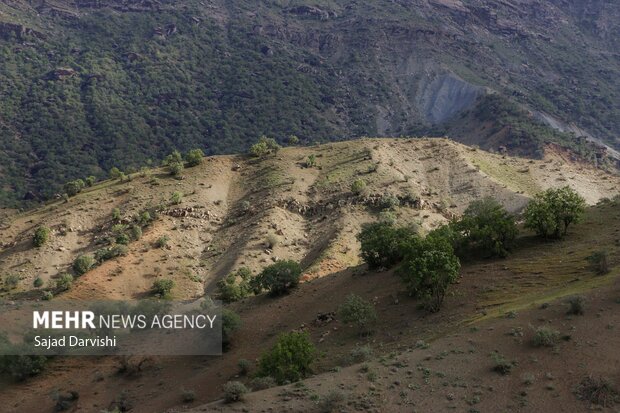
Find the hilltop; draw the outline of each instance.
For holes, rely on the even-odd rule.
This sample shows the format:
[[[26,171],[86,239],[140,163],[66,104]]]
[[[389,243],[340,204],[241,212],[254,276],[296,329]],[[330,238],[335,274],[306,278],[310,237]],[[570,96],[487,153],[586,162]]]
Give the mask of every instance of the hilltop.
[[[2,222],[1,276],[19,275],[17,286],[3,293],[3,298],[40,299],[42,292],[31,286],[38,275],[47,283],[69,270],[76,256],[101,249],[116,223],[128,223],[150,210],[152,219],[139,240],[130,242],[126,254],[110,259],[76,279],[72,287],[52,299],[128,299],[149,296],[154,279],[174,279],[173,299],[187,299],[216,294],[215,282],[242,265],[256,273],[275,260],[292,258],[302,263],[305,281],[290,294],[275,299],[264,295],[248,298],[229,306],[241,315],[242,325],[229,351],[220,357],[166,357],[144,360],[132,376],[121,369],[141,361],[109,357],[58,358],[50,362],[45,372],[25,382],[3,386],[0,399],[7,412],[36,411],[54,404],[49,395],[56,390],[78,392],[77,411],[103,410],[123,405],[135,412],[174,411],[316,411],[318,402],[334,389],[344,395],[345,410],[394,411],[405,407],[434,412],[452,408],[528,411],[558,406],[576,412],[589,404],[577,400],[573,390],[587,375],[616,379],[614,344],[617,340],[619,220],[617,200],[608,200],[620,193],[620,179],[572,158],[564,150],[548,146],[544,160],[531,160],[489,153],[444,139],[366,139],[307,147],[289,147],[263,159],[237,155],[207,157],[175,178],[164,167],[136,173],[128,181],[110,180],[98,183],[66,201],[56,200],[36,209],[6,216]],[[532,196],[543,189],[570,185],[591,204],[583,222],[572,228],[564,241],[542,242],[525,232],[509,258],[465,261],[457,283],[452,286],[441,312],[429,314],[419,309],[419,302],[407,296],[393,271],[369,272],[360,260],[356,236],[363,223],[388,218],[425,232],[461,214],[470,202],[491,195],[512,212],[519,212]],[[317,375],[302,382],[251,393],[243,403],[223,405],[221,385],[230,380],[252,381],[239,373],[239,359],[253,363],[275,340],[277,334],[295,330],[307,330],[322,355],[312,367]],[[362,337],[331,314],[351,291],[375,303],[380,318],[374,335]],[[530,348],[534,329],[544,324],[558,330],[568,339],[551,348]],[[586,257],[602,248],[609,252],[611,272],[595,276]],[[503,376],[493,371],[492,350],[517,363],[512,374]],[[584,295],[586,307],[584,316],[566,316],[566,297]],[[51,228],[50,238],[41,248],[32,247],[32,234],[39,225]],[[373,351],[362,362],[351,359],[351,352],[367,345]],[[361,179],[366,185],[362,194],[351,193],[351,185]],[[393,204],[398,200],[392,217],[381,212],[383,203]],[[186,401],[181,396],[191,390],[196,400]],[[116,207],[121,216],[112,219]]]
[[[618,158],[619,114],[618,8],[613,0],[591,2],[555,0],[551,1],[412,0],[363,2],[349,0],[119,1],[0,1],[0,95],[0,204],[18,207],[55,196],[67,181],[91,175],[103,178],[113,166],[134,171],[176,149],[183,151],[199,146],[211,154],[242,152],[263,133],[282,141],[295,134],[305,143],[350,139],[364,136],[441,135],[481,147],[541,159],[544,146],[553,141],[593,162],[606,165],[608,156]]]

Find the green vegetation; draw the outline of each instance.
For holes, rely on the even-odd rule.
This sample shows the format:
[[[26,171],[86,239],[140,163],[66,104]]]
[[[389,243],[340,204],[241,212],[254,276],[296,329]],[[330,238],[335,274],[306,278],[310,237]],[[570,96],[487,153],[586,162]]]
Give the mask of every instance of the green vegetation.
[[[366,182],[362,179],[356,179],[351,185],[351,190],[354,194],[359,195],[365,190],[366,186]]]
[[[155,245],[158,248],[163,248],[167,247],[168,243],[170,239],[167,235],[163,235],[156,240]]]
[[[241,401],[245,398],[244,397],[249,391],[246,386],[242,383],[238,381],[230,381],[223,385],[224,395],[224,401],[227,403],[231,403]]]
[[[559,239],[566,235],[569,225],[579,222],[585,210],[586,203],[584,199],[570,187],[566,186],[565,187],[556,189],[549,189],[536,195],[532,201],[528,204],[524,213],[525,217],[525,226],[533,230],[539,235],[547,239],[552,238]]]
[[[179,192],[177,191],[173,193],[170,199],[170,203],[173,205],[177,205],[181,203],[183,195]]]
[[[496,352],[492,352],[491,357],[494,363],[493,367],[493,371],[494,371],[502,375],[506,375],[510,373],[513,367],[515,366],[515,362],[509,361],[502,355]]]
[[[10,274],[4,277],[4,287],[8,290],[12,290],[14,289],[18,286],[20,279],[19,275],[15,274]]]
[[[608,256],[607,250],[598,250],[588,257],[588,260],[597,275],[603,275],[609,273],[610,271]]]
[[[361,257],[368,265],[369,269],[388,269],[400,262],[403,258],[403,244],[407,243],[409,239],[416,236],[412,231],[406,228],[399,228],[395,227],[389,222],[379,222],[364,225],[358,237],[361,244]]]
[[[17,381],[21,381],[38,374],[42,372],[46,366],[47,358],[43,356],[15,355],[0,355],[0,376],[5,376]],[[0,334],[0,347],[10,346],[12,345],[4,334]]]
[[[93,257],[89,255],[80,255],[74,260],[72,267],[74,271],[79,277],[91,269],[95,263],[95,261]]]
[[[560,332],[551,328],[546,326],[543,326],[536,329],[532,340],[532,344],[536,347],[552,347],[556,345],[559,341],[560,337]]]
[[[231,310],[224,308],[222,311],[222,344],[224,349],[226,349],[230,346],[233,334],[241,327],[241,319],[238,314]]]
[[[119,221],[121,217],[120,209],[118,208],[114,208],[112,211],[112,220],[117,221]]]
[[[234,302],[246,297],[252,293],[252,289],[250,285],[250,281],[252,276],[251,271],[246,267],[240,267],[237,271],[230,274],[221,280],[219,280],[216,284],[219,290],[219,298],[226,303]]]
[[[273,377],[278,384],[283,384],[286,382],[295,382],[300,380],[307,376],[311,371],[311,365],[315,358],[316,350],[307,333],[292,332],[285,334],[281,334],[278,338],[277,342],[272,349],[261,356],[258,369],[257,376],[262,377],[268,376]]]
[[[204,154],[202,150],[200,149],[193,149],[188,152],[185,157],[186,163],[187,161],[187,166],[192,167],[199,165],[202,161]]]
[[[569,305],[569,309],[566,314],[573,315],[583,315],[585,310],[584,311],[585,303],[585,298],[581,296],[574,296],[568,298],[567,302]]]
[[[169,298],[172,290],[175,285],[174,281],[170,279],[159,279],[154,281],[152,289],[154,294],[162,298]]]
[[[48,241],[50,233],[51,232],[49,228],[43,226],[36,228],[33,238],[33,243],[35,247],[40,247],[42,246]]]
[[[72,286],[73,285],[74,277],[70,274],[65,273],[60,276],[56,281],[56,289],[59,291],[65,291],[69,290]]]
[[[265,136],[261,136],[257,142],[250,147],[250,154],[255,157],[261,158],[271,154],[276,154],[281,147],[273,138],[269,138]]]
[[[44,283],[42,278],[38,276],[37,276],[33,282],[33,286],[36,288],[38,288],[42,287]]]
[[[105,247],[97,250],[94,255],[95,260],[99,263],[118,257],[126,255],[128,252],[128,246],[120,244],[116,244],[109,247]]]
[[[423,300],[425,308],[432,312],[438,311],[442,303],[449,285],[456,281],[460,265],[451,245],[443,239],[429,236],[425,239],[412,239],[405,247],[405,257],[397,272],[405,285],[409,294],[414,297]]]
[[[250,282],[251,286],[255,293],[259,293],[263,290],[267,290],[271,295],[278,295],[286,293],[291,289],[297,287],[302,271],[300,266],[297,262],[290,260],[283,260],[271,265],[267,267],[257,276]]]
[[[367,333],[370,329],[372,325],[377,319],[377,315],[375,307],[372,303],[365,300],[360,296],[353,294],[349,294],[346,298],[343,304],[340,305],[338,309],[338,316],[343,323],[356,325],[360,333],[360,334]]]

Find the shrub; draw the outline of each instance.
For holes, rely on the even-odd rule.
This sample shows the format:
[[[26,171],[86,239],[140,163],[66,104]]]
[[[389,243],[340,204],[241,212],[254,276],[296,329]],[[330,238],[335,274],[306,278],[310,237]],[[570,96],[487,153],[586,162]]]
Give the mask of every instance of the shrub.
[[[156,240],[155,245],[158,248],[164,248],[168,245],[169,239],[170,238],[166,235],[160,237]]]
[[[536,195],[533,200],[529,203],[525,210],[525,226],[533,230],[540,236],[547,238],[561,238],[565,235],[570,224],[579,222],[585,210],[585,200],[569,186],[557,189],[549,189]]]
[[[50,291],[45,291],[43,294],[42,299],[46,301],[52,300],[54,296],[52,292]]]
[[[6,375],[17,381],[21,381],[41,373],[45,367],[47,359],[45,356],[15,355],[0,355],[0,375]],[[0,342],[0,344],[5,344],[4,342]]]
[[[535,347],[551,347],[555,346],[558,342],[560,338],[560,332],[551,328],[546,326],[543,326],[536,329],[532,342]]]
[[[92,268],[95,262],[93,258],[89,255],[79,255],[75,260],[72,267],[74,271],[78,276],[82,275]]]
[[[316,350],[307,333],[292,332],[278,336],[277,342],[272,349],[261,356],[259,363],[259,367],[258,376],[269,376],[274,378],[278,384],[283,384],[286,382],[295,382],[307,376],[311,371],[310,367],[315,358]]]
[[[457,253],[462,256],[472,251],[476,251],[486,256],[497,256],[502,257],[506,256],[514,241],[518,232],[514,216],[508,213],[501,204],[492,198],[486,198],[471,203],[464,213],[461,219],[451,224],[460,236],[461,245],[454,245]]]
[[[174,176],[180,176],[182,173],[184,169],[184,164],[181,162],[175,162],[168,164],[168,169],[171,175]]]
[[[95,176],[88,176],[85,180],[85,182],[88,187],[92,187],[96,181],[96,180]]]
[[[400,200],[395,196],[391,194],[386,194],[381,197],[379,205],[382,209],[387,209],[391,210],[396,208],[396,207],[400,206]]]
[[[154,294],[159,296],[165,298],[169,297],[172,290],[175,284],[173,280],[169,279],[159,279],[153,282],[153,290]]]
[[[589,261],[594,271],[599,275],[603,275],[609,273],[610,269],[608,259],[608,254],[606,250],[601,250],[595,252],[588,257],[588,262]]]
[[[82,190],[85,186],[84,182],[80,179],[78,180],[67,182],[64,186],[64,190],[69,197],[74,196],[81,192]]]
[[[150,214],[149,211],[143,211],[140,215],[138,219],[138,221],[141,226],[145,226],[151,223],[153,219]]]
[[[112,211],[112,220],[117,221],[119,221],[121,218],[121,213],[119,208],[114,208]]]
[[[574,315],[583,315],[584,313],[584,307],[585,301],[584,297],[580,296],[575,296],[568,298],[567,302],[569,305],[569,309],[567,313],[567,314]]]
[[[305,167],[307,168],[311,168],[315,166],[316,166],[316,156],[313,154],[312,154],[308,156],[305,163]]]
[[[357,237],[361,244],[361,257],[368,265],[369,269],[386,269],[391,267],[399,262],[403,259],[403,245],[411,238],[417,237],[411,230],[404,228],[398,228],[386,222],[378,222],[364,225],[361,232]]]
[[[503,356],[496,352],[492,352],[491,356],[494,362],[493,371],[500,373],[501,375],[505,375],[509,374],[513,367],[514,367],[515,363],[511,361],[509,361]]]
[[[291,145],[297,145],[299,142],[299,138],[295,135],[290,135],[288,138],[288,143]]]
[[[112,179],[119,179],[123,177],[124,175],[124,173],[120,171],[120,169],[116,167],[114,167],[110,169],[109,176]]]
[[[196,397],[195,392],[191,390],[184,390],[182,393],[182,399],[184,403],[190,403],[194,401],[195,401]]]
[[[273,387],[275,387],[277,384],[273,378],[269,376],[264,376],[266,377],[255,377],[251,382],[251,386],[253,390],[262,390],[267,389]]]
[[[246,386],[242,383],[238,381],[230,381],[223,385],[224,395],[224,399],[226,403],[230,403],[239,401],[243,400],[245,396],[249,391]]]
[[[100,263],[107,260],[118,257],[126,255],[128,251],[128,246],[120,244],[116,244],[112,246],[107,248],[102,248],[96,251],[94,255],[95,260]]]
[[[358,346],[351,350],[350,354],[350,358],[352,362],[359,363],[367,361],[372,357],[373,351],[371,347],[367,345],[362,346]]]
[[[398,272],[410,295],[423,300],[425,308],[432,312],[438,311],[444,299],[448,286],[456,280],[460,266],[459,260],[454,254],[452,246],[441,238],[428,237],[424,240],[414,239],[410,240],[406,247],[407,251]]]
[[[578,398],[603,407],[606,408],[611,407],[620,402],[620,394],[615,386],[608,380],[604,378],[595,379],[591,375],[582,380],[577,387],[575,391]]]
[[[44,283],[42,278],[38,276],[39,277],[36,277],[33,283],[33,285],[35,288],[39,288],[43,286]]]
[[[74,279],[72,275],[66,273],[61,275],[59,279],[56,280],[56,289],[60,291],[65,291],[69,290],[72,286]]]
[[[222,309],[222,344],[225,349],[229,347],[231,342],[232,335],[241,327],[241,319],[238,314],[231,310],[227,309]]]
[[[354,181],[351,186],[351,192],[352,192],[357,195],[361,194],[365,189],[366,187],[366,183],[363,179],[359,179],[355,181]]]
[[[280,240],[278,236],[274,234],[268,234],[267,239],[267,245],[269,249],[272,249],[278,245]]]
[[[342,322],[349,324],[355,324],[361,333],[367,332],[371,324],[377,320],[377,316],[375,306],[358,295],[353,294],[349,294],[346,298],[344,303],[338,308],[338,314]]]
[[[219,296],[221,300],[228,303],[237,301],[248,296],[252,291],[249,282],[251,278],[251,272],[247,267],[242,267],[234,273],[230,274],[216,284],[219,290],[220,294]]]
[[[139,240],[142,236],[142,230],[139,225],[133,225],[131,229],[131,235],[134,240]]]
[[[250,147],[250,154],[255,157],[264,157],[270,154],[274,154],[278,152],[281,147],[273,138],[269,138],[265,136],[261,136],[255,144]]]
[[[290,260],[283,260],[271,265],[267,267],[256,277],[251,281],[251,285],[254,291],[257,293],[264,289],[268,290],[273,295],[283,294],[294,288],[298,285],[302,270],[300,266],[297,262]]]
[[[4,281],[4,285],[7,290],[11,290],[16,288],[18,286],[20,279],[19,275],[15,274],[10,274],[5,277]]]
[[[173,163],[182,163],[183,159],[181,153],[177,150],[175,150],[168,155],[167,155],[163,162],[162,162],[164,166],[168,166]]]
[[[187,164],[191,167],[199,165],[202,161],[204,154],[202,150],[200,149],[194,149],[189,151],[186,155],[186,160]]]
[[[170,201],[172,205],[177,205],[181,203],[183,195],[179,192],[177,191],[172,194]]]
[[[33,243],[35,247],[40,247],[42,246],[48,241],[50,233],[51,232],[49,228],[44,226],[41,226],[36,229],[34,233],[33,239]]]
[[[339,390],[335,389],[331,390],[320,398],[317,404],[320,412],[323,413],[331,413],[335,411],[339,411],[344,406],[346,398],[343,392]]]
[[[240,359],[238,362],[239,372],[240,370],[240,375],[246,376],[250,371],[252,365],[250,361],[245,359]]]

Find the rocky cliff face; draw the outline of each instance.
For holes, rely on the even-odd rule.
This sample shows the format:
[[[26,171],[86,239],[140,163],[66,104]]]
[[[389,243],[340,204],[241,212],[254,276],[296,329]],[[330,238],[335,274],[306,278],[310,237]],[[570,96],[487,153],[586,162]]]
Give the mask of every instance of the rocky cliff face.
[[[0,115],[10,126],[2,131],[2,161],[7,166],[2,177],[0,199],[23,196],[28,190],[47,196],[56,191],[60,182],[88,174],[102,174],[112,166],[137,167],[150,158],[161,158],[167,151],[202,146],[209,154],[242,150],[260,134],[270,134],[282,140],[292,133],[307,141],[350,138],[366,135],[440,134],[476,129],[477,125],[453,125],[477,120],[462,113],[474,110],[485,93],[494,92],[529,110],[538,111],[582,130],[598,141],[619,148],[620,58],[614,40],[618,40],[620,15],[613,0],[515,0],[404,0],[365,2],[346,0],[317,1],[129,0],[26,1],[2,0],[0,4],[0,51],[7,64],[0,72],[0,90],[5,98],[0,107]],[[488,148],[499,146],[528,148],[519,153],[540,149],[540,136],[520,136],[518,142],[488,140]],[[24,145],[9,144],[17,135],[25,140]],[[61,68],[72,76],[50,76]],[[26,185],[16,185],[18,175]]]

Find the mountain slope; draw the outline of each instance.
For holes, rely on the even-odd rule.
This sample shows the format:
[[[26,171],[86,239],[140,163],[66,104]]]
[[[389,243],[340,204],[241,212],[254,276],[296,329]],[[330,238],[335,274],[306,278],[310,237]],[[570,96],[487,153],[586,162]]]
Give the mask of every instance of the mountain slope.
[[[343,0],[308,1],[156,1],[71,1],[35,2],[3,0],[0,4],[0,96],[1,171],[0,200],[4,203],[54,195],[66,181],[92,174],[102,177],[113,166],[135,169],[176,149],[185,150],[200,146],[212,154],[244,150],[258,135],[267,134],[283,140],[292,133],[308,142],[378,135],[448,133],[456,139],[478,140],[482,148],[517,147],[516,153],[539,156],[546,141],[576,147],[589,159],[599,150],[569,136],[538,128],[521,128],[517,138],[509,134],[502,140],[477,138],[480,119],[459,118],[459,111],[475,108],[490,90],[527,108],[514,122],[523,123],[531,110],[545,115],[539,119],[551,119],[609,145],[618,147],[619,80],[617,44],[619,16],[613,1],[481,1],[437,0],[381,1],[368,4]]]

